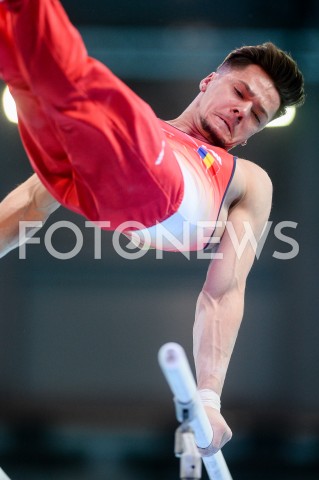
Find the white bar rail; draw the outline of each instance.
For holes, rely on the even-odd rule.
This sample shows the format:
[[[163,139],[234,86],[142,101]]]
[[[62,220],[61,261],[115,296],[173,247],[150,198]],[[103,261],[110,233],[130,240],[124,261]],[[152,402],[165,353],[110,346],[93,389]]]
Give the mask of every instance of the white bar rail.
[[[8,476],[4,473],[4,472],[0,467],[0,480],[10,480]]]
[[[206,448],[211,444],[213,437],[213,432],[209,421],[197,391],[196,383],[187,359],[184,349],[177,343],[170,342],[162,346],[159,351],[158,358],[160,366],[165,377],[178,404],[192,404],[194,408],[194,417],[189,423],[194,433],[196,443],[198,447]],[[202,458],[210,480],[232,480],[231,476],[224,458],[222,452],[218,451],[215,455]]]

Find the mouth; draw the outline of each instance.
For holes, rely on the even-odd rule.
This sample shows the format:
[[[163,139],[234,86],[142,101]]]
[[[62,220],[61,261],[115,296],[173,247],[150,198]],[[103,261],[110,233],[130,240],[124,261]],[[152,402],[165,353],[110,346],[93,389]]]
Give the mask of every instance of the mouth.
[[[232,135],[232,131],[231,127],[229,123],[225,118],[218,115],[218,116],[225,124],[230,134],[231,135]]]

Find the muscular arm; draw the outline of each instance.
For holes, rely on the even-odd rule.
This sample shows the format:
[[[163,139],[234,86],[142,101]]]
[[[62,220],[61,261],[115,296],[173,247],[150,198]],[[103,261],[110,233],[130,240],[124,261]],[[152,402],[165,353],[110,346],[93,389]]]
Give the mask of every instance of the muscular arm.
[[[11,250],[19,246],[19,221],[40,221],[45,222],[49,215],[58,208],[59,204],[49,193],[42,184],[35,173],[26,181],[20,185],[4,198],[0,205],[0,257],[4,256]],[[28,231],[28,236],[32,236],[32,231]]]
[[[244,307],[244,296],[246,280],[255,258],[255,252],[249,243],[239,257],[230,235],[235,234],[240,243],[245,234],[244,222],[248,222],[256,239],[259,239],[269,215],[271,206],[272,188],[269,178],[265,172],[255,165],[247,161],[247,177],[246,194],[229,212],[228,220],[231,228],[226,228],[219,245],[218,254],[222,254],[222,259],[213,259],[209,267],[206,280],[198,299],[195,317],[194,330],[194,354],[198,388],[212,390],[220,395],[222,390],[229,363],[243,315]],[[206,410],[210,418],[214,432],[213,446],[217,449],[222,447],[231,437],[231,431],[224,420],[217,411],[210,408]]]

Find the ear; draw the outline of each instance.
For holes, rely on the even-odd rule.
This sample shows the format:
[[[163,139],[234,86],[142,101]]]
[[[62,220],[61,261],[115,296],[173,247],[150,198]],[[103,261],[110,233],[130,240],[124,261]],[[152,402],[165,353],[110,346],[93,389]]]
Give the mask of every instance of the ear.
[[[211,81],[215,78],[216,74],[216,72],[212,72],[212,73],[208,75],[208,76],[201,80],[199,87],[201,92],[205,92],[207,88],[207,87]]]

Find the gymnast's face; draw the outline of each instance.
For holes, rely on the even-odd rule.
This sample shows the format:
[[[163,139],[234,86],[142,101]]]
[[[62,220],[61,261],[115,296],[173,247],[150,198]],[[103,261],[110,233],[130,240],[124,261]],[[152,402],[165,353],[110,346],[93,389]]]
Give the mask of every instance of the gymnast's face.
[[[226,68],[213,73],[200,82],[200,92],[194,119],[198,133],[210,143],[228,150],[239,144],[244,143],[250,137],[263,129],[276,113],[280,105],[280,97],[271,79],[261,67],[253,64],[242,68]]]

